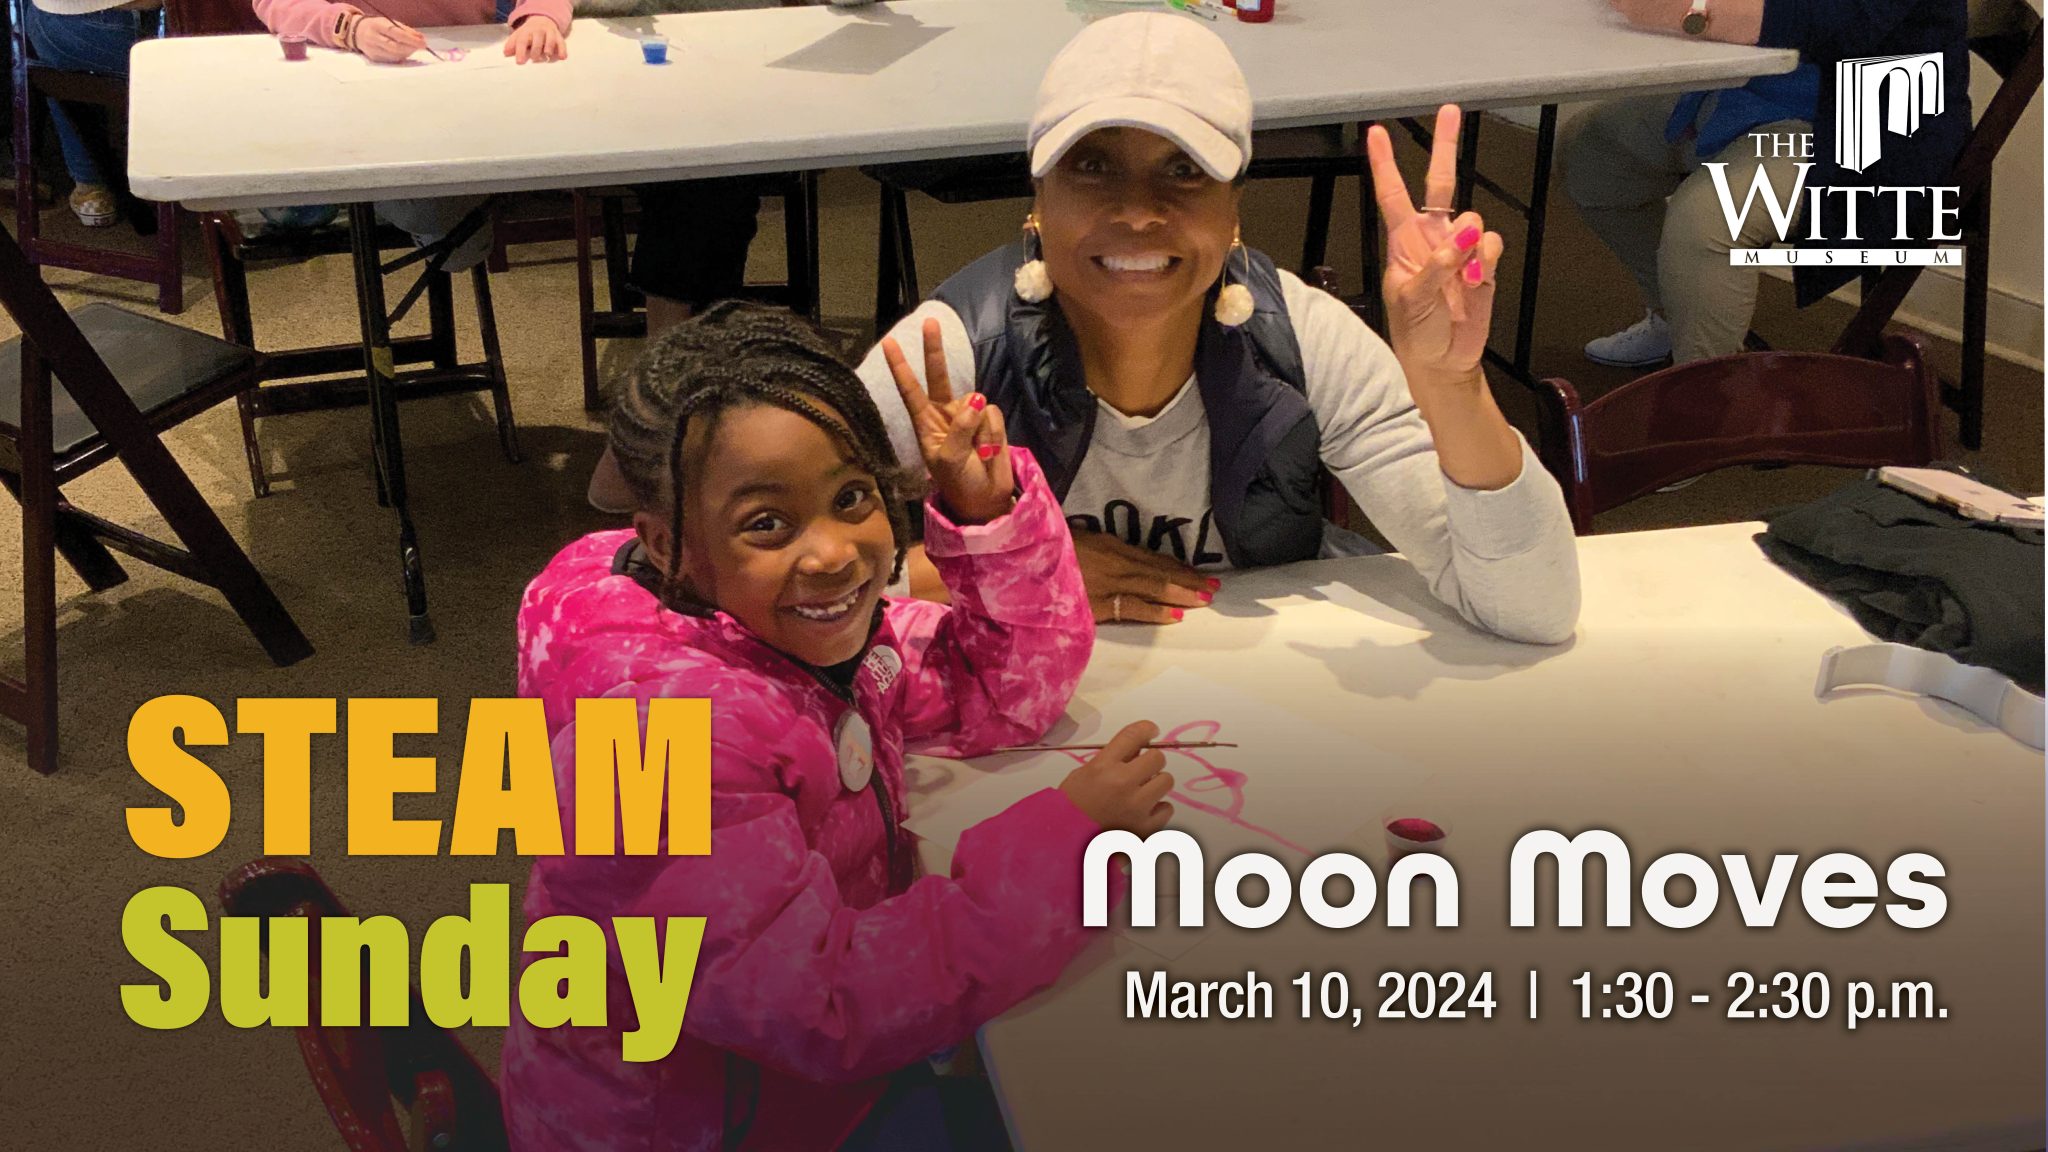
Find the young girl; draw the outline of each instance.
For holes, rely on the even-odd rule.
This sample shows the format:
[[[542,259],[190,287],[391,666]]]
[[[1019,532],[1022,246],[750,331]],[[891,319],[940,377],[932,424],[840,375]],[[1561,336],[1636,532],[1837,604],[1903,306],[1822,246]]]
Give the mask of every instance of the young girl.
[[[934,491],[925,508],[925,546],[952,591],[953,607],[880,598],[904,559],[906,481],[864,386],[810,328],[786,313],[728,302],[672,330],[644,353],[612,415],[609,443],[636,498],[632,529],[593,533],[563,550],[528,588],[519,616],[521,693],[545,701],[565,809],[573,807],[574,702],[580,697],[710,698],[712,711],[712,853],[692,856],[558,856],[535,862],[525,915],[707,917],[681,1042],[662,1062],[623,1063],[620,1033],[634,1026],[616,960],[608,1027],[541,1030],[517,1019],[506,1039],[502,1089],[515,1148],[765,1149],[945,1147],[937,1123],[908,1120],[927,1099],[905,1089],[925,1060],[1051,981],[1082,946],[1080,865],[1087,841],[1105,827],[1150,834],[1172,814],[1153,725],[1133,725],[1059,787],[1029,797],[961,837],[951,877],[914,878],[902,761],[906,741],[961,756],[1034,740],[1061,714],[1092,650],[1093,626],[1067,529],[1031,455],[1006,445],[1001,417],[976,394],[955,400],[937,375],[929,397],[904,373]]]
[[[360,0],[356,3],[338,3],[327,0],[254,0],[255,14],[273,34],[298,36],[321,46],[357,53],[382,64],[402,62],[427,49],[427,40],[418,28],[496,23],[500,7],[491,0]],[[501,50],[520,64],[564,60],[571,21],[572,0],[518,0],[504,20],[510,30]],[[450,235],[485,201],[483,197],[440,197],[375,202],[377,217],[407,232],[423,247]],[[286,229],[322,227],[338,216],[339,206],[313,206],[259,211],[264,223]],[[484,260],[492,246],[491,229],[487,222],[454,248],[442,266],[449,272],[463,272]]]
[[[494,23],[499,9],[493,0],[362,0],[358,3],[339,3],[328,0],[255,0],[255,13],[273,34],[298,36],[325,47],[356,52],[382,64],[404,61],[427,46],[418,28]],[[573,6],[571,0],[518,0],[505,19],[510,31],[502,51],[519,63],[564,60]]]

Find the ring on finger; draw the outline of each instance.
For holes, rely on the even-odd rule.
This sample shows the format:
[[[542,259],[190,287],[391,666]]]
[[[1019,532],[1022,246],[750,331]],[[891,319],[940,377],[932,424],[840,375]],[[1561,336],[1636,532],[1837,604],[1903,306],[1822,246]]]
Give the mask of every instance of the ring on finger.
[[[1117,593],[1112,595],[1112,621],[1121,623],[1121,607],[1122,593]]]

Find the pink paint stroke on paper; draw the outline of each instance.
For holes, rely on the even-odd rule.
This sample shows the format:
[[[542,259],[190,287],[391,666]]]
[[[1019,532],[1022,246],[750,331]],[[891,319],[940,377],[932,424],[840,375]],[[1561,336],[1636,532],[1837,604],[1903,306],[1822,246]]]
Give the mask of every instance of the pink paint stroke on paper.
[[[1245,773],[1211,764],[1205,757],[1187,749],[1171,749],[1166,754],[1186,757],[1206,771],[1206,775],[1177,780],[1171,798],[1191,808],[1216,817],[1234,826],[1264,837],[1284,847],[1305,855],[1311,854],[1307,849],[1271,830],[1250,822],[1242,816],[1248,779]],[[1213,720],[1198,720],[1185,723],[1160,736],[1158,743],[1181,741],[1213,741],[1219,739],[1221,723]],[[1218,791],[1227,792],[1227,797],[1214,804],[1206,802],[1195,794],[1215,795]],[[1065,754],[1078,763],[1086,763],[1089,754],[1069,751]]]

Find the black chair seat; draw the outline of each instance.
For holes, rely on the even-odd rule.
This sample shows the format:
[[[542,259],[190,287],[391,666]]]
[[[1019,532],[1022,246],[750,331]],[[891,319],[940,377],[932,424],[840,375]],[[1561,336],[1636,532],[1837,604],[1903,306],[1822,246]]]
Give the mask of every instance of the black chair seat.
[[[1254,176],[1284,178],[1290,168],[1302,168],[1301,176],[1313,175],[1334,163],[1356,167],[1362,161],[1356,124],[1331,124],[1267,130],[1254,133],[1252,168]]]
[[[249,349],[156,318],[141,315],[106,303],[93,303],[71,311],[71,318],[147,420],[178,402],[254,365],[260,356]],[[66,459],[98,443],[100,434],[58,380],[53,382],[52,418],[54,455],[61,468]],[[20,337],[0,343],[0,421],[12,428],[19,428],[21,392]]]
[[[268,227],[254,234],[242,232],[239,220],[227,235],[236,252],[249,261],[294,260],[326,255],[349,255],[353,251],[345,209],[344,214],[333,222],[313,228],[295,229]],[[380,219],[377,230],[379,250],[409,249],[415,245],[412,236]]]
[[[1027,155],[1017,154],[942,159],[864,166],[858,170],[871,178],[906,192],[919,192],[943,203],[958,204],[1029,196],[1033,192]]]

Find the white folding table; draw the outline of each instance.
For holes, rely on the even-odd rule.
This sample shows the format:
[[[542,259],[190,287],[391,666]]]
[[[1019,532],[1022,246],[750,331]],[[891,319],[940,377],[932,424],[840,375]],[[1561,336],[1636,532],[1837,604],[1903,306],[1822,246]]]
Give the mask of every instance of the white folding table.
[[[430,64],[348,73],[324,61],[286,62],[270,37],[184,38],[140,44],[131,59],[130,185],[139,196],[205,209],[347,202],[366,225],[374,199],[541,190],[998,153],[1020,149],[1038,81],[1050,57],[1085,22],[1132,6],[1081,0],[910,0],[862,8],[800,7],[575,22],[567,61],[543,66],[450,67]],[[1215,23],[1246,71],[1260,128],[1344,122],[1426,113],[1447,100],[1482,107],[1551,104],[1596,96],[1722,86],[1795,67],[1796,55],[1629,30],[1597,0],[1286,0],[1271,24]],[[416,635],[427,634],[424,574],[407,505],[389,360],[388,325],[367,228],[357,228],[357,264],[380,481],[398,515],[407,595]],[[637,38],[657,28],[671,40],[668,65],[645,65]],[[1523,311],[1533,308],[1536,260],[1526,263]]]
[[[1584,613],[1575,640],[1557,648],[1527,648],[1479,634],[1438,604],[1398,556],[1320,562],[1228,575],[1214,605],[1171,627],[1105,626],[1071,715],[1088,716],[1117,689],[1190,672],[1261,708],[1344,734],[1356,750],[1344,761],[1303,763],[1283,749],[1220,762],[1248,773],[1244,794],[1340,795],[1342,775],[1371,781],[1353,833],[1313,851],[1350,851],[1372,862],[1382,881],[1380,908],[1358,928],[1321,929],[1294,912],[1267,930],[1236,930],[1210,914],[1208,934],[1162,948],[1106,933],[1050,989],[982,1029],[981,1045],[1019,1150],[1322,1148],[1539,1149],[1929,1149],[2020,1152],[2043,1143],[2043,757],[1950,705],[1881,689],[1813,693],[1823,652],[1871,640],[1845,611],[1767,561],[1751,538],[1759,524],[1583,538]],[[1773,853],[1855,852],[1877,867],[1910,850],[1942,859],[1949,909],[1938,927],[1908,932],[1878,913],[1851,931],[1818,928],[1803,909],[1797,871],[1775,928],[1745,928],[1725,878],[1716,915],[1696,929],[1664,929],[1636,907],[1632,927],[1561,929],[1545,900],[1535,929],[1509,929],[1505,877],[1512,843],[1534,828],[1613,830],[1630,844],[1635,875],[1665,852],[1747,853],[1761,879]],[[1460,928],[1435,929],[1423,894],[1413,928],[1386,926],[1384,806],[1445,823],[1462,890]],[[1277,1021],[1125,1020],[1127,971],[1199,981],[1262,975],[1276,987]],[[1494,971],[1494,1019],[1380,1020],[1382,972]],[[1727,1019],[1734,973],[1825,972],[1835,991],[1830,1020]],[[1929,980],[1946,1019],[1843,1025],[1843,983]],[[1625,971],[1671,973],[1678,1002],[1668,1021],[1600,1015],[1623,997],[1598,991]],[[917,769],[911,822],[996,760]],[[1322,973],[1344,971],[1363,1026],[1321,1019]],[[1291,979],[1312,972],[1317,1019],[1301,1021]],[[1587,923],[1599,926],[1605,903],[1599,867],[1588,868]],[[1572,978],[1591,971],[1594,1014],[1582,1023]],[[1183,783],[1202,774],[1194,761],[1170,752],[1167,765]],[[1528,970],[1539,971],[1539,1021],[1526,1019]],[[1263,844],[1297,876],[1306,856]],[[1196,816],[1183,824],[1198,837],[1219,827]],[[926,867],[945,867],[945,853],[926,845]],[[1775,991],[1745,1006],[1772,1009]]]

